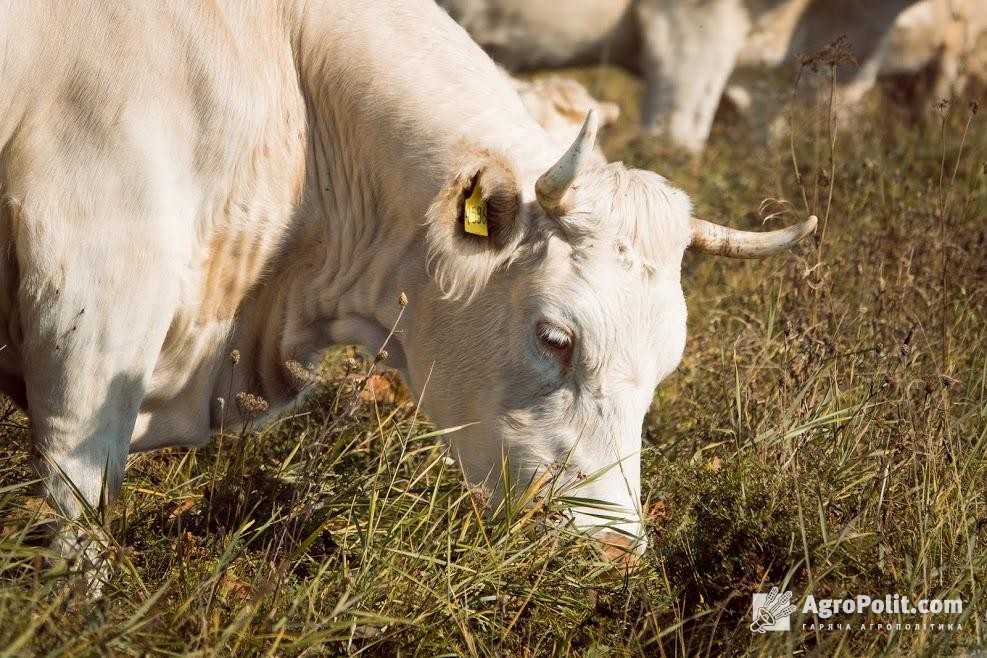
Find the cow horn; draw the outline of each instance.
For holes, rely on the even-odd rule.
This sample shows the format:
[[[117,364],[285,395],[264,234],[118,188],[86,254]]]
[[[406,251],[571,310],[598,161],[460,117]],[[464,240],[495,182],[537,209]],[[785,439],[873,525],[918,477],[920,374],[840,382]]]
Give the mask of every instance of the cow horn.
[[[569,148],[553,166],[540,176],[536,183],[535,189],[538,202],[545,211],[553,215],[563,214],[566,210],[564,200],[567,192],[586,158],[594,147],[598,123],[596,110],[590,109],[579,133]]]
[[[699,252],[736,258],[760,258],[786,251],[815,230],[818,221],[816,216],[812,215],[802,222],[783,229],[764,232],[753,232],[738,230],[693,217],[691,221],[692,235],[689,248]]]

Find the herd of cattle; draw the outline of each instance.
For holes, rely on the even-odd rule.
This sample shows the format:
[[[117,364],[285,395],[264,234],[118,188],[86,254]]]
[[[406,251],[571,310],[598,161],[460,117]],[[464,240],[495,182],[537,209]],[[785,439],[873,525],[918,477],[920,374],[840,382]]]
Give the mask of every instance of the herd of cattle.
[[[386,352],[438,426],[469,426],[449,436],[449,448],[470,480],[490,486],[495,500],[548,471],[551,485],[607,504],[572,509],[573,523],[618,550],[643,548],[640,490],[641,427],[656,385],[677,366],[684,348],[687,317],[679,270],[684,250],[755,259],[788,250],[815,229],[814,216],[782,229],[751,234],[695,218],[688,197],[658,174],[607,162],[593,147],[598,123],[615,118],[615,109],[567,82],[514,82],[433,0],[271,0],[264,2],[0,1],[0,36],[6,45],[0,68],[0,388],[29,414],[38,471],[52,505],[69,519],[111,502],[120,489],[128,452],[204,443],[216,428],[244,421],[254,412],[225,399],[229,391],[262,395],[275,410],[297,399],[297,364],[314,365],[327,345],[350,342],[378,351],[408,301]],[[504,65],[550,66],[596,56],[605,45],[616,60],[635,54],[651,87],[646,121],[687,146],[697,146],[708,132],[707,105],[776,3],[728,0],[602,3],[574,1],[570,12],[519,0],[444,3]],[[97,531],[79,532],[66,523],[54,539],[57,551],[98,557]],[[697,12],[742,12],[744,29],[716,20],[672,27]],[[684,79],[700,84],[713,64],[718,72],[696,89],[674,91]],[[623,40],[600,37],[632,26],[638,33]]]

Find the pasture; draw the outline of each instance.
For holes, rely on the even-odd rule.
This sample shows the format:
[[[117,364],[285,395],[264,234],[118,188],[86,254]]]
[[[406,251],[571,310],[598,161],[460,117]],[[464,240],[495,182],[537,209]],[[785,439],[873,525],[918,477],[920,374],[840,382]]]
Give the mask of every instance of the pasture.
[[[268,426],[221,433],[203,450],[167,450],[131,457],[122,498],[111,519],[113,578],[97,603],[89,603],[70,565],[45,565],[45,510],[31,487],[26,417],[4,402],[0,468],[0,655],[483,656],[957,655],[987,644],[987,113],[959,98],[915,116],[874,96],[861,114],[833,129],[823,61],[815,74],[824,80],[813,103],[785,109],[793,136],[764,146],[741,119],[726,117],[716,125],[710,147],[698,158],[667,150],[634,130],[640,83],[612,69],[572,71],[596,96],[621,103],[622,121],[601,137],[607,156],[661,173],[692,195],[698,214],[744,229],[760,227],[759,213],[790,212],[768,228],[814,212],[821,219],[818,235],[788,254],[752,263],[687,255],[682,276],[689,309],[689,333],[683,365],[659,387],[645,426],[642,478],[650,544],[638,568],[625,575],[604,560],[587,541],[558,530],[561,501],[532,497],[501,508],[492,521],[484,516],[485,491],[466,486],[441,447],[442,439],[373,356],[342,348],[328,355],[307,404]],[[820,598],[901,593],[914,599],[961,598],[961,615],[845,615],[823,620],[795,612],[790,633],[751,633],[751,595],[775,586]],[[962,629],[905,628],[906,624],[948,622]],[[264,405],[231,391],[227,404]]]

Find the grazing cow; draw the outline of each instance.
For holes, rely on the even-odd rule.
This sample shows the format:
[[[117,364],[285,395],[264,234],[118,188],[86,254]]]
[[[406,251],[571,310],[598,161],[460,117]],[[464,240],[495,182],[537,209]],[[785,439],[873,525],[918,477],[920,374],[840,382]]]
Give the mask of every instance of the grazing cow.
[[[900,13],[888,33],[876,43],[876,48],[838,89],[836,99],[843,118],[850,114],[879,78],[910,82],[904,86],[912,91],[909,101],[916,114],[929,111],[939,99],[958,97],[983,85],[987,77],[987,3],[982,0],[921,0]],[[725,93],[726,97],[757,126],[774,133],[785,129],[779,111],[789,97],[761,81],[764,69],[780,63],[795,50],[805,49],[805,35],[798,30],[798,14],[790,3],[762,17],[752,29],[738,58],[737,71]],[[859,25],[854,39],[861,40]]]
[[[920,96],[915,100],[928,108],[937,99],[956,97],[968,92],[971,87],[979,89],[987,85],[987,3],[982,0],[924,0],[904,12],[895,24],[888,41],[887,52],[881,66],[880,75],[909,75],[925,71],[931,74],[928,94]]]
[[[900,11],[918,0],[570,0],[562,4],[521,0],[437,0],[498,61],[512,71],[610,62],[643,76],[646,83],[642,112],[643,127],[684,148],[698,152],[707,140],[717,108],[731,74],[738,67],[773,68],[792,61],[796,52],[818,50],[845,33],[860,65],[842,73],[841,85],[848,99],[855,100],[874,84],[889,32]]]
[[[295,398],[292,362],[315,363],[323,347],[346,342],[378,349],[396,320],[402,291],[411,301],[387,352],[417,398],[429,383],[422,407],[440,427],[475,423],[450,437],[450,448],[469,478],[505,496],[504,479],[520,484],[550,468],[557,483],[578,485],[579,495],[609,502],[611,521],[575,508],[574,523],[588,532],[615,532],[629,543],[641,535],[639,461],[642,422],[657,383],[677,366],[684,348],[686,313],[679,266],[685,248],[737,257],[759,257],[785,250],[814,229],[815,217],[787,229],[751,234],[692,218],[689,199],[657,174],[611,165],[585,166],[597,126],[594,112],[566,152],[532,119],[508,80],[467,34],[431,1],[291,0],[152,3],[141,0],[39,1],[4,3],[0,35],[7,46],[0,71],[0,345],[0,383],[29,413],[39,472],[52,504],[71,517],[118,494],[128,452],[204,443],[226,414],[227,428],[241,412],[218,401],[231,390],[260,394],[276,408]],[[78,536],[63,529],[55,545],[62,551],[79,551]]]

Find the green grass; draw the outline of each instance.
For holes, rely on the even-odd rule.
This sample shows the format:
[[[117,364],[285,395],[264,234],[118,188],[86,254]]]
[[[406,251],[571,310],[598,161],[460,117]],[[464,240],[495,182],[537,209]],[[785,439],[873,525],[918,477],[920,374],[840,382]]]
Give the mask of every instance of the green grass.
[[[469,488],[445,459],[434,430],[410,403],[366,401],[354,394],[369,363],[348,350],[334,351],[308,405],[268,427],[217,437],[202,451],[167,450],[132,457],[122,498],[112,518],[115,575],[102,600],[88,604],[75,578],[43,565],[45,513],[31,493],[26,419],[14,411],[2,416],[0,458],[0,655],[442,655],[497,656],[942,655],[985,646],[987,563],[987,130],[985,119],[960,102],[917,123],[900,110],[875,103],[838,132],[831,152],[824,92],[817,105],[794,111],[795,145],[760,146],[740,120],[725,118],[701,160],[664,149],[633,131],[638,83],[612,70],[575,72],[598,95],[622,102],[624,120],[603,139],[610,157],[661,172],[693,195],[697,214],[746,228],[759,226],[758,208],[764,198],[788,199],[794,215],[819,214],[821,241],[762,262],[745,262],[687,255],[682,274],[690,311],[687,351],[680,369],[659,388],[645,427],[643,477],[651,543],[640,569],[625,577],[603,561],[585,541],[542,531],[559,511],[552,502],[486,519],[484,492]],[[774,585],[823,598],[858,594],[963,599],[963,615],[923,620],[960,623],[962,631],[903,630],[921,616],[859,615],[828,620],[853,624],[853,630],[801,630],[813,617],[794,613],[792,633],[750,633],[750,595]],[[858,629],[877,622],[902,623],[902,630]]]

